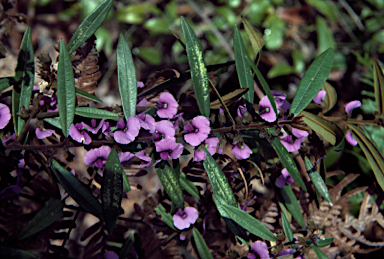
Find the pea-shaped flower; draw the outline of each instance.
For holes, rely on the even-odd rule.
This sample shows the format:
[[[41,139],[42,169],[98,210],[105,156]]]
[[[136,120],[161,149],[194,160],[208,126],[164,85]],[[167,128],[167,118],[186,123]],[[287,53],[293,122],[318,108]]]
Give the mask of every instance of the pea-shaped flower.
[[[198,218],[199,214],[197,210],[193,207],[187,207],[183,209],[185,210],[180,209],[174,214],[173,219],[174,226],[178,229],[181,230],[189,228],[191,224],[194,224]]]

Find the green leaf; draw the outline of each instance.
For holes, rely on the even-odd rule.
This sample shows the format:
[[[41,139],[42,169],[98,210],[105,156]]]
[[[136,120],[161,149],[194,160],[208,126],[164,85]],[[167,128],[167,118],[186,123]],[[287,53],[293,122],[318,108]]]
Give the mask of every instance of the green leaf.
[[[12,77],[3,77],[5,78],[0,78],[0,92],[6,89],[12,85],[14,85],[15,81],[14,83],[14,78]]]
[[[61,124],[60,119],[59,117],[56,117],[52,118],[44,118],[44,122],[45,121],[52,125],[53,126],[59,128],[57,129],[61,129]]]
[[[167,193],[178,208],[184,209],[184,194],[183,196],[182,188],[180,182],[180,178],[173,169],[168,164],[164,164],[164,168],[156,167],[156,171],[163,186],[166,193]]]
[[[99,119],[119,119],[119,115],[113,112],[107,111],[108,110],[103,110],[91,107],[76,107],[75,110],[75,114],[83,117]]]
[[[76,95],[75,88],[75,84],[73,70],[71,61],[63,40],[61,40],[60,45],[60,49],[58,69],[57,76],[57,87],[58,103],[60,118],[61,126],[64,136],[68,138],[69,129],[73,122],[75,113]]]
[[[248,88],[249,90],[244,96],[244,98],[252,104],[253,104],[254,100],[254,81],[252,76],[251,69],[245,57],[247,55],[244,43],[242,39],[239,31],[237,27],[237,25],[234,30],[234,47],[236,67],[237,72],[241,88]]]
[[[103,103],[102,100],[101,100],[97,97],[96,96],[85,91],[77,88],[75,88],[76,95],[78,95],[82,97],[86,98],[95,102],[102,103]]]
[[[85,210],[99,218],[101,220],[103,220],[103,213],[102,206],[98,199],[93,195],[88,187],[87,187],[72,174],[59,164],[56,160],[52,160],[52,166],[51,166],[56,177],[62,186],[71,197]]]
[[[334,107],[337,102],[337,94],[335,89],[332,85],[327,82],[326,81],[322,89],[326,91],[326,94],[323,100],[324,106],[324,113],[328,112],[329,111]]]
[[[193,228],[192,233],[193,231],[193,235],[200,258],[209,259],[213,259],[212,254],[211,254],[207,245],[203,237],[200,233],[196,228]]]
[[[336,46],[335,40],[332,32],[327,24],[326,20],[320,16],[316,16],[316,25],[318,44],[318,49],[319,53],[323,53],[325,51],[330,48],[335,48]]]
[[[146,63],[153,65],[161,65],[163,57],[162,52],[152,47],[139,47],[132,50],[134,51],[133,53],[138,56],[142,58]],[[167,31],[168,33],[168,28]]]
[[[248,92],[249,89],[245,88],[238,88],[240,89],[235,89],[235,90],[223,96],[221,96],[221,99],[226,106],[228,106],[235,102],[237,100],[247,92]],[[215,109],[217,110],[221,108],[222,106],[220,99],[218,99],[210,103],[210,107],[211,109]]]
[[[317,57],[313,62],[305,73],[300,83],[295,97],[292,102],[290,112],[296,116],[302,111],[303,111],[321,89],[329,75],[332,66],[333,60],[333,50],[334,49],[330,48]]]
[[[290,224],[288,220],[284,214],[283,212],[281,215],[282,221],[282,225],[283,229],[288,241],[292,241],[293,239],[293,234]]]
[[[181,19],[181,24],[184,37],[185,38],[186,48],[193,86],[198,106],[202,115],[209,117],[210,115],[210,102],[209,85],[207,71],[201,47],[195,34],[190,26],[182,16]]]
[[[316,246],[314,246],[312,247],[318,259],[329,259],[325,254],[324,252],[320,250],[321,249]]]
[[[123,182],[123,191],[125,192],[129,192],[131,189],[129,180],[124,170],[122,170]]]
[[[294,72],[295,72],[294,68],[289,65],[289,64],[285,62],[280,62],[282,63],[278,63],[275,65],[268,71],[267,76],[269,78],[273,78],[284,75],[288,75]]]
[[[246,32],[248,37],[250,40],[253,50],[255,57],[256,57],[265,43],[265,41],[262,34],[254,28],[254,27],[245,17],[241,16],[242,21]]]
[[[113,0],[105,0],[97,6],[95,10],[88,15],[83,21],[75,32],[73,36],[68,44],[67,48],[70,55],[88,39],[93,35],[102,23],[107,15],[113,4]]]
[[[332,207],[333,205],[333,203],[330,196],[326,185],[323,179],[320,175],[318,171],[313,171],[313,166],[308,157],[305,157],[304,159],[307,172],[309,172],[309,176],[316,189]]]
[[[344,137],[344,133],[340,128],[340,127],[324,118],[308,112],[302,110],[301,114],[304,115],[303,120],[310,128],[320,135],[327,141],[332,145],[335,146],[339,145],[342,141]]]
[[[171,215],[167,213],[166,212],[164,207],[160,204],[155,208],[155,210],[156,214],[160,216],[161,216],[161,220],[165,223],[171,228],[176,231],[177,231],[173,224],[173,219]]]
[[[136,72],[132,56],[131,51],[127,42],[122,34],[120,34],[117,49],[117,65],[119,86],[119,90],[121,98],[122,106],[123,110],[126,120],[130,117],[134,117],[136,113],[137,93],[137,87]]]
[[[229,218],[233,220],[242,227],[250,232],[255,235],[266,240],[272,241],[276,241],[276,238],[272,232],[265,226],[259,221],[246,212],[240,209],[229,204],[219,195],[215,192],[213,194],[213,198],[216,205],[221,216]]]
[[[62,217],[63,213],[64,203],[59,200],[55,200],[51,198],[45,203],[43,207],[27,225],[23,229],[18,236],[18,240],[22,240],[44,229]]]
[[[285,185],[284,187],[280,189],[285,205],[294,218],[298,223],[302,228],[304,225],[303,215],[300,208],[298,201],[291,188],[291,185]]]
[[[274,138],[272,144],[276,152],[282,163],[287,169],[290,175],[299,186],[305,191],[307,191],[307,190],[301,176],[299,171],[293,159],[290,154],[280,141],[278,138]]]
[[[180,178],[180,183],[183,188],[190,194],[194,197],[200,200],[200,194],[197,188],[194,184],[193,182],[189,181],[186,177],[186,175],[182,172],[181,171]]]
[[[123,196],[123,179],[122,174],[126,174],[122,168],[116,149],[112,149],[105,164],[105,168],[103,173],[103,177],[101,189],[101,196],[103,212],[103,215],[108,233],[110,236],[116,224],[120,209]]]
[[[9,247],[1,246],[0,247],[0,253],[3,258],[12,259],[37,259],[37,257],[30,253],[23,250],[18,249]]]
[[[127,258],[128,254],[131,253],[132,250],[131,250],[135,240],[134,235],[135,234],[130,234],[132,235],[128,236],[124,242],[123,246],[122,246],[118,255],[119,255],[119,258]]]
[[[210,184],[211,184],[214,191],[214,192],[227,202],[230,205],[236,207],[238,206],[237,201],[230,186],[226,177],[219,166],[214,159],[206,149],[204,146],[204,150],[206,154],[206,158],[203,162],[203,164],[204,168],[208,175]]]
[[[372,63],[373,63],[373,79],[375,98],[376,106],[380,116],[384,114],[384,76],[382,68],[378,60],[374,59]]]
[[[331,238],[327,238],[319,239],[317,242],[317,246],[320,247],[324,247],[329,245],[333,242],[334,238],[333,237]]]
[[[27,111],[30,105],[34,80],[35,67],[34,62],[34,54],[30,27],[27,27],[22,40],[18,57],[15,75],[14,80],[15,80],[14,87],[12,91],[12,112],[15,130],[17,137],[23,129],[25,122],[19,115],[22,111],[23,106]]]

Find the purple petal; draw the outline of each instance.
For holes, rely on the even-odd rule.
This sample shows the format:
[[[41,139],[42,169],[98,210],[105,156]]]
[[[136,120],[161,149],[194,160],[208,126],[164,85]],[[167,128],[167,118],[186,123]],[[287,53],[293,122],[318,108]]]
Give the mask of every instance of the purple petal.
[[[345,135],[345,140],[346,138],[347,142],[353,146],[356,146],[358,144],[357,140],[353,137],[351,132],[348,131]]]
[[[192,123],[193,127],[197,130],[192,131],[192,132],[185,135],[184,136],[185,141],[189,144],[193,146],[197,146],[203,142],[207,138],[210,131],[211,130],[209,120],[204,116],[196,116],[192,121]]]
[[[195,129],[194,128],[190,123],[186,123],[184,126],[184,131],[187,132],[191,132]]]
[[[155,130],[155,124],[156,124],[155,120],[151,115],[143,113],[141,113],[135,116],[139,121],[140,123],[140,126],[146,130],[147,130],[151,133],[153,133]]]
[[[205,160],[206,158],[206,153],[203,151],[201,151],[196,148],[194,151],[194,161],[198,162],[201,161]]]
[[[304,138],[300,138],[296,139],[293,141],[293,139],[292,135],[287,135],[285,138],[281,139],[280,140],[280,141],[284,146],[287,150],[288,152],[292,152],[296,151],[300,149],[301,145],[304,141]]]
[[[264,96],[260,101],[259,103],[260,117],[265,120],[269,122],[273,122],[275,121],[277,117],[269,100],[267,96]]]
[[[245,159],[249,158],[250,154],[254,153],[251,150],[244,142],[241,147],[240,147],[237,142],[236,144],[234,143],[232,150],[232,152],[236,159],[242,160],[240,159]]]
[[[296,251],[295,249],[285,249],[279,253],[275,256],[276,258],[281,256],[294,254]]]
[[[195,223],[199,216],[198,210],[196,208],[192,207],[185,207],[184,209],[184,213],[188,216],[185,218],[189,223],[193,224]]]
[[[246,105],[244,104],[245,105],[240,105],[237,110],[237,115],[241,117],[247,112]]]
[[[310,134],[306,131],[294,128],[292,128],[292,133],[295,137],[299,138],[303,138],[308,136]]]
[[[179,143],[177,143],[173,146],[172,151],[169,155],[170,158],[175,159],[179,158],[181,155],[183,151],[183,145]]]
[[[71,125],[69,131],[69,135],[76,141],[80,143],[83,143],[87,145],[91,143],[92,140],[88,134],[82,130],[82,123],[78,123],[74,125],[74,124]]]
[[[350,114],[354,108],[360,107],[361,106],[361,102],[357,100],[353,101],[352,101],[344,105],[345,110],[347,114]]]
[[[35,133],[37,138],[39,139],[43,139],[49,136],[50,136],[55,133],[55,130],[49,129],[40,129],[40,127],[38,127],[37,129],[36,127]]]
[[[282,175],[280,175],[276,180],[275,185],[280,188],[283,188],[285,186],[286,182],[286,178]]]
[[[161,118],[173,118],[174,115],[176,115],[178,106],[179,106],[173,95],[167,92],[165,92],[161,94],[158,101],[158,106],[157,115]]]
[[[138,136],[140,129],[140,123],[138,119],[134,117],[129,117],[127,121],[127,132],[129,132],[134,138]]]
[[[86,129],[93,134],[97,134],[100,129],[104,125],[105,119],[101,120],[98,126],[96,128],[96,120],[94,119],[92,119],[92,123],[91,121],[92,126],[87,125],[86,123],[82,122],[82,127]]]
[[[176,143],[176,142],[175,138],[167,138],[160,140],[155,143],[157,153],[158,152],[168,151],[172,149],[172,148]]]
[[[111,133],[110,134],[111,129],[110,125],[108,121],[105,121],[103,125],[102,126],[102,132],[105,136],[109,137]]]
[[[8,124],[11,118],[10,110],[8,106],[4,104],[0,103],[0,129],[1,129],[5,128]]]
[[[135,157],[135,155],[129,152],[122,152],[118,154],[118,156],[121,164],[122,163],[123,163],[130,160]]]
[[[142,160],[140,167],[142,168],[146,167],[151,163],[152,159],[152,158],[146,155],[146,150],[143,150],[138,152],[134,155],[137,157]],[[144,163],[145,162],[147,163]]]
[[[103,259],[118,259],[119,257],[115,252],[111,251],[107,251],[105,254],[104,252]]]
[[[139,103],[138,102],[136,106],[139,107],[143,107],[147,106],[148,102],[144,97]]]
[[[290,178],[290,175],[287,169],[285,168],[283,169],[282,169],[281,173],[286,180],[289,176]]]
[[[191,224],[187,221],[181,216],[177,214],[176,213],[173,217],[173,223],[176,228],[180,230],[186,229],[190,227]]]
[[[326,93],[326,91],[324,90],[320,90],[314,98],[313,100],[315,103],[321,105],[319,104],[323,103],[323,98],[325,97]]]
[[[117,128],[125,130],[123,129],[125,129],[126,125],[123,119],[119,119],[119,120],[116,125]]]
[[[108,146],[101,146],[101,147],[89,150],[84,156],[84,162],[86,165],[90,165],[100,159],[102,161],[106,162],[110,152],[111,152],[111,148]],[[96,167],[102,167],[102,164],[104,163],[97,163],[97,165],[95,164]]]
[[[270,258],[268,248],[266,244],[263,242],[261,241],[257,241],[252,244],[251,248],[255,253],[259,255],[260,259],[268,259]]]
[[[137,87],[139,88],[143,88],[144,87],[144,83],[141,81],[137,81]]]
[[[256,259],[256,255],[255,255],[252,253],[248,253],[247,258],[248,259]]]
[[[174,137],[175,135],[175,130],[173,126],[172,122],[171,122],[167,120],[164,120],[157,122],[155,130],[155,132],[163,136],[159,136],[165,138]]]

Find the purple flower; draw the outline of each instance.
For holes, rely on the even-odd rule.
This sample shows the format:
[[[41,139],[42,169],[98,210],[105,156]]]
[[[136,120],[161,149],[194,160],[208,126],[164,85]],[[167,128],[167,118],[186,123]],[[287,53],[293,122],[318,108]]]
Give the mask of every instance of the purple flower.
[[[151,115],[143,113],[141,113],[135,116],[139,121],[140,123],[140,126],[146,130],[147,130],[151,133],[153,133],[155,130],[155,124],[156,124],[155,120]]]
[[[175,159],[180,157],[183,151],[183,145],[179,143],[176,143],[175,138],[165,138],[155,143],[157,153],[158,152],[160,152],[160,158],[163,160],[167,160],[168,158]]]
[[[122,144],[128,144],[130,143],[138,136],[140,128],[140,123],[138,119],[134,117],[129,117],[126,124],[125,124],[123,119],[119,120],[116,126],[117,128],[121,129],[114,132],[114,138],[117,143]]]
[[[283,93],[278,91],[272,90],[271,89],[272,94],[273,94],[277,110],[283,109],[282,110],[285,112],[287,112],[290,108],[291,105],[290,104],[287,100],[286,102],[286,94]]]
[[[286,184],[290,184],[294,182],[293,178],[290,175],[286,168],[285,168],[281,171],[281,175],[276,179],[275,185],[280,188],[283,188]]]
[[[256,241],[251,245],[251,249],[257,254],[260,259],[270,259],[268,248],[266,244],[264,242],[260,241]],[[250,253],[247,256],[248,259],[254,259],[256,258],[254,254]]]
[[[187,207],[183,209],[185,210],[179,209],[173,217],[173,222],[175,227],[180,230],[186,229],[190,227],[190,225],[195,223],[199,216],[198,210],[193,207]]]
[[[141,81],[137,81],[137,87],[139,88],[143,88],[144,87],[144,83]]]
[[[91,165],[92,163],[95,167],[100,168],[104,167],[105,164],[111,151],[111,148],[108,146],[101,146],[101,147],[93,149],[90,149],[84,156],[84,163],[87,165]]]
[[[351,132],[348,131],[345,135],[345,140],[346,138],[347,142],[353,146],[356,146],[358,144],[357,140],[353,137]]]
[[[193,146],[197,146],[203,142],[208,136],[208,135],[211,131],[209,119],[204,116],[198,116],[192,119],[192,126],[191,123],[187,123],[184,127],[184,131],[189,132],[191,133],[189,133],[184,135],[184,138],[187,143]]]
[[[137,104],[136,106],[139,107],[143,107],[147,106],[148,101],[144,98],[138,103]]]
[[[8,134],[4,136],[3,140],[2,141],[3,144],[7,144],[7,142],[8,142],[15,139],[15,133],[10,136]]]
[[[91,143],[92,140],[88,133],[83,130],[83,124],[81,123],[71,124],[69,131],[69,135],[76,141],[80,143],[83,143],[87,145]]]
[[[0,129],[2,129],[6,127],[9,122],[11,118],[10,110],[8,106],[4,104],[0,103]]]
[[[352,101],[344,105],[345,110],[347,114],[350,114],[354,108],[360,107],[361,106],[361,102],[357,100],[353,101]]]
[[[146,151],[147,152],[144,148],[144,150],[142,150],[136,153],[135,156],[142,160],[140,167],[142,168],[146,167],[151,163],[152,159],[151,157],[146,155]]]
[[[36,137],[39,139],[43,139],[49,136],[50,136],[55,133],[55,130],[49,129],[42,129],[39,127],[37,127],[35,131]]]
[[[111,251],[108,251],[104,253],[103,258],[104,259],[118,259],[119,257],[115,252]]]
[[[287,133],[283,132],[283,136],[281,138],[280,136],[280,141],[284,146],[287,150],[288,152],[292,152],[296,151],[300,149],[301,145],[304,141],[304,138],[308,136],[309,133],[305,131],[294,128],[292,128],[292,134],[294,135],[288,135]]]
[[[237,109],[237,115],[241,117],[243,117],[243,116],[247,111],[246,105],[245,104],[243,105],[239,105],[239,107]]]
[[[132,153],[128,152],[122,152],[118,154],[118,156],[121,164],[122,163],[123,163],[130,160],[134,158],[136,156]]]
[[[253,153],[251,149],[244,143],[240,142],[234,142],[233,145],[232,152],[236,159],[242,160],[240,159],[245,159],[249,158],[250,154],[252,154]]]
[[[267,96],[265,96],[260,100],[259,105],[260,118],[261,117],[263,119],[268,122],[273,122],[275,121],[277,117],[269,100]]]
[[[285,249],[283,250],[279,253],[276,255],[274,256],[277,258],[282,256],[294,254],[296,251],[295,249]],[[301,258],[300,256],[296,258]]]
[[[217,147],[219,143],[219,139],[217,137],[213,136],[214,137],[207,138],[205,141],[205,147],[210,154],[213,155],[216,153]],[[201,150],[200,150],[196,148],[194,151],[194,161],[198,162],[206,159],[206,155],[205,151]]]
[[[92,119],[91,122],[91,126],[90,126],[83,122],[81,122],[83,127],[84,128],[86,129],[93,134],[97,134],[100,129],[104,125],[105,119],[102,119],[99,124],[100,125],[96,125],[96,119]]]
[[[175,114],[176,116],[178,106],[179,106],[173,95],[167,92],[165,92],[161,94],[158,101],[158,107],[157,105],[158,110],[157,111],[157,115],[161,118],[172,118]]]
[[[173,126],[172,122],[171,122],[167,120],[163,120],[158,122],[157,121],[155,128],[153,139],[155,140],[167,138],[174,138],[175,134],[175,130]]]
[[[103,125],[102,126],[102,133],[107,137],[111,136],[114,133],[109,132],[111,131],[111,129],[110,125],[108,121],[105,121]]]
[[[315,103],[321,105],[319,104],[323,103],[323,98],[325,97],[326,93],[326,91],[324,90],[320,90],[314,98],[313,100]]]

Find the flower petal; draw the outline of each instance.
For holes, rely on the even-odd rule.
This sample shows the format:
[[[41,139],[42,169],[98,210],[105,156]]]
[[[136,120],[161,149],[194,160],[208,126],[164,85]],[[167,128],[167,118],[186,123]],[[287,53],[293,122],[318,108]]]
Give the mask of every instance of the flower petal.
[[[320,90],[314,98],[313,100],[315,103],[321,105],[319,104],[323,103],[323,98],[325,97],[326,93],[326,91],[324,90]]]
[[[345,135],[345,140],[346,138],[347,142],[353,146],[356,146],[358,144],[357,140],[353,137],[351,132],[348,131]]]
[[[360,107],[361,106],[361,102],[357,100],[353,101],[352,101],[344,105],[345,110],[347,114],[350,114],[354,108]]]
[[[10,110],[8,106],[4,104],[0,103],[0,129],[1,129],[5,128],[8,124],[11,118]]]

